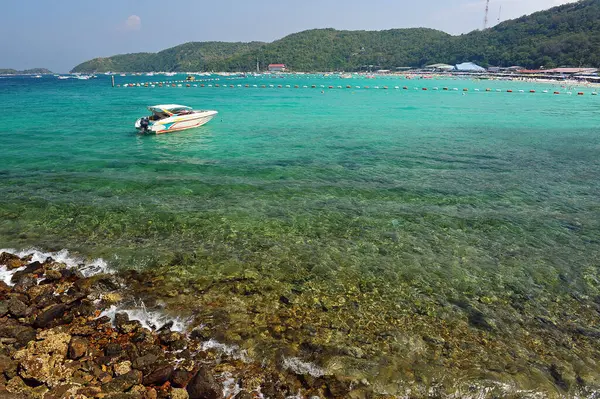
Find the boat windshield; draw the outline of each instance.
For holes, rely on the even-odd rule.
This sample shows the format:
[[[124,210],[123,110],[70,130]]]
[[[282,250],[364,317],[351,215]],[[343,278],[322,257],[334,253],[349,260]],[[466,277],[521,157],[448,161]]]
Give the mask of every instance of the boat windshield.
[[[168,117],[172,115],[177,115],[191,112],[193,110],[189,107],[181,106],[179,107],[171,107],[167,108],[159,107],[151,107],[149,108],[151,112],[158,116],[164,117]]]

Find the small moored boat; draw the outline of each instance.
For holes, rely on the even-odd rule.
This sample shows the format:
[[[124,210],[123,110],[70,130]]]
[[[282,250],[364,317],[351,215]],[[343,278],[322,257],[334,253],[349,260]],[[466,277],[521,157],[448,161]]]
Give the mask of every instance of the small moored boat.
[[[148,110],[152,112],[151,116],[138,119],[135,124],[136,129],[143,133],[154,133],[159,134],[172,132],[199,127],[209,122],[219,112],[212,110],[194,110],[190,107],[176,104],[169,104],[165,105],[157,105],[148,107]]]

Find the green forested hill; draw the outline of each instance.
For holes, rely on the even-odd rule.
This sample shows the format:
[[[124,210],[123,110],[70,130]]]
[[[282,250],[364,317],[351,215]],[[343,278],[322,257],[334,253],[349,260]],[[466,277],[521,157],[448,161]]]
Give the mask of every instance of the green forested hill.
[[[581,0],[576,3],[572,3],[502,23],[491,29],[455,36],[431,29],[397,29],[382,31],[339,31],[332,29],[310,30],[290,35],[271,43],[230,43],[214,42],[188,43],[157,53],[145,53],[122,55],[91,60],[75,67],[73,72],[194,71],[245,71],[254,70],[258,58],[263,66],[270,63],[284,63],[294,71],[309,71],[360,70],[365,64],[387,69],[403,66],[419,67],[431,63],[455,63],[471,61],[485,65],[505,66],[518,65],[530,68],[562,66],[600,66],[600,0]]]
[[[557,7],[505,22],[485,31],[475,31],[464,35],[453,37],[448,44],[443,62],[455,63],[467,60],[484,64],[503,66],[520,65],[532,68],[568,65],[576,67],[581,66],[600,67],[600,0],[583,0],[578,2]]]
[[[160,71],[195,71],[212,70],[214,65],[221,61],[240,53],[249,52],[264,45],[264,43],[257,42],[245,43],[207,42],[190,42],[155,53],[139,53],[120,55],[104,58],[97,58],[83,63],[73,68],[72,72],[137,72]]]
[[[0,75],[19,75],[24,74],[22,75],[31,74],[52,74],[52,71],[49,70],[45,68],[37,68],[25,70],[21,70],[21,71],[13,69],[4,69],[0,68]]]

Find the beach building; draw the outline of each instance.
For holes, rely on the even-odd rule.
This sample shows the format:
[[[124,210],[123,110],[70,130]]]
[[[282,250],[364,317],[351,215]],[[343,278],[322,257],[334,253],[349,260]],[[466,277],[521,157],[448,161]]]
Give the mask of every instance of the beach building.
[[[593,75],[598,73],[598,69],[594,68],[568,68],[562,67],[560,68],[545,69],[531,70],[523,69],[519,71],[520,74],[535,75],[542,75],[546,76],[550,75],[567,76],[589,75]]]
[[[269,64],[268,69],[269,72],[285,72],[287,69],[285,64]]]
[[[464,72],[484,72],[487,70],[486,69],[474,63],[470,62],[467,62],[455,65],[454,69],[455,71]]]
[[[437,72],[448,72],[454,70],[454,66],[449,64],[437,63],[439,64],[435,64],[427,65],[424,69],[429,70]]]

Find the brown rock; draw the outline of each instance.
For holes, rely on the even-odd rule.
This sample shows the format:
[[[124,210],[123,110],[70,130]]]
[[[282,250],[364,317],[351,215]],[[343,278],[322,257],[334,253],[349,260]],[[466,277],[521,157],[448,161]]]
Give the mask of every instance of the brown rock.
[[[34,322],[34,327],[39,328],[45,328],[51,325],[51,324],[55,325],[60,324],[60,319],[68,308],[66,304],[57,304],[51,306],[47,308],[39,314],[36,318]]]
[[[141,370],[143,371],[148,370],[149,367],[155,364],[159,357],[151,353],[150,353],[145,355],[137,358],[133,361],[132,366],[135,369]]]
[[[163,384],[169,380],[173,372],[173,366],[166,365],[158,368],[154,370],[148,374],[143,378],[143,384],[149,386],[159,386]]]
[[[25,265],[26,261],[21,260],[18,256],[6,252],[2,252],[1,254],[0,252],[0,265],[4,265],[7,266],[8,270],[12,270],[21,267]]]
[[[61,385],[56,387],[52,389],[44,395],[44,399],[60,399],[64,398],[69,397],[77,391],[77,386],[70,384]]]
[[[25,267],[25,269],[14,273],[10,281],[14,284],[21,284],[22,280],[28,275],[35,274],[42,272],[43,268],[42,264],[39,262],[32,262]]]
[[[2,390],[0,387],[0,399],[27,399],[27,397],[23,394],[21,394],[11,393],[5,390]]]
[[[151,388],[147,390],[144,396],[144,399],[157,399],[158,395],[158,394],[156,390],[157,389]]]
[[[82,387],[84,388],[80,388],[77,390],[77,394],[82,395],[88,397],[94,397],[101,393],[101,388],[97,387]]]
[[[171,383],[173,387],[180,388],[185,388],[193,377],[194,377],[194,373],[180,369],[176,369],[172,374],[170,378]]]
[[[69,359],[73,359],[74,360],[78,359],[82,357],[87,353],[88,343],[86,339],[79,337],[72,337],[69,347],[68,354]]]
[[[44,275],[44,276],[46,280],[45,282],[51,282],[60,280],[62,278],[62,274],[58,271],[57,270],[49,269],[48,271],[47,269]]]
[[[19,373],[22,378],[29,380],[33,380],[45,384],[51,388],[65,383],[73,374],[75,370],[64,362],[68,350],[68,346],[71,336],[56,330],[44,330],[39,333],[37,337],[38,341],[30,342],[27,347],[16,352],[13,358],[19,362]]]
[[[9,319],[9,320],[0,324],[0,338],[12,338],[16,339],[16,345],[18,349],[26,345],[29,341],[35,340],[36,334],[35,330],[31,327],[22,325],[15,320]]]
[[[121,355],[123,351],[123,349],[121,345],[117,343],[110,343],[106,345],[105,350],[105,355],[111,357],[117,357]]]
[[[27,305],[18,299],[13,297],[8,302],[8,310],[11,315],[17,318],[25,317],[27,314],[28,309]]]
[[[128,334],[140,328],[142,324],[138,321],[130,321],[129,316],[125,313],[116,313],[114,321],[115,325],[118,331],[124,334]]]
[[[136,385],[140,384],[142,381],[142,372],[138,370],[133,370],[128,373],[121,376],[115,378],[111,381],[102,385],[102,391],[107,393],[116,392],[124,392]]]
[[[123,361],[125,362],[118,363],[113,366],[113,369],[116,376],[120,376],[128,373],[131,371],[131,367],[132,363],[129,361]]]
[[[254,397],[252,394],[247,391],[241,391],[233,398],[236,399],[253,399]]]
[[[0,375],[2,374],[6,374],[8,378],[12,378],[16,376],[17,368],[18,364],[15,360],[14,362],[9,356],[0,355]]]
[[[170,393],[169,396],[170,399],[189,399],[189,395],[187,391],[185,389],[177,388],[173,388]]]
[[[190,399],[222,399],[221,387],[215,380],[211,372],[203,366],[192,379],[188,385],[187,390]]]
[[[8,313],[9,307],[9,301],[4,300],[0,300],[0,317],[2,317],[6,314]],[[2,283],[1,281],[0,283]],[[1,289],[0,291],[1,293]]]

